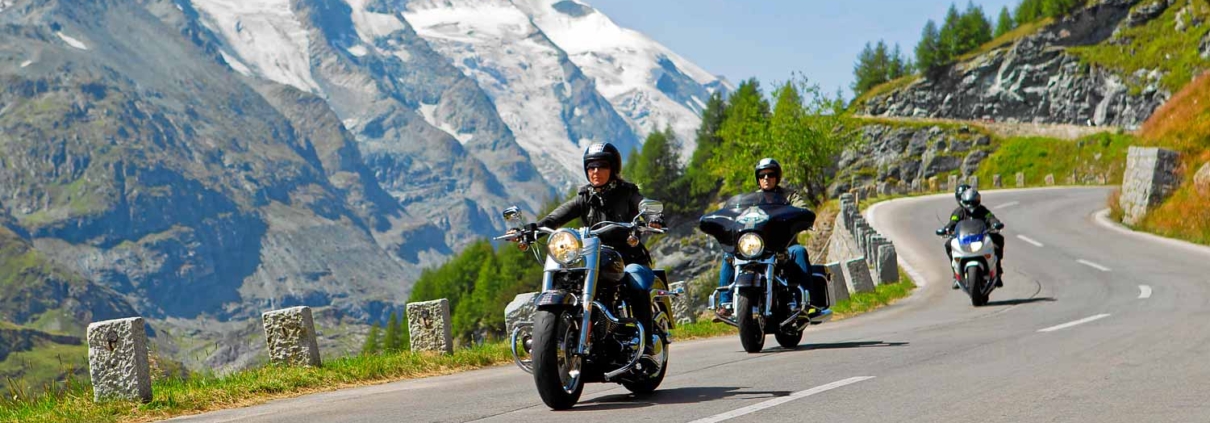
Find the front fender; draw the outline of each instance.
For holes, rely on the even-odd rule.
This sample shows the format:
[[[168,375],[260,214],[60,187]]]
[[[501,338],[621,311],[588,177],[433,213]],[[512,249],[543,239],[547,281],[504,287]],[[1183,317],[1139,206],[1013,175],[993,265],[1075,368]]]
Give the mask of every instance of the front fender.
[[[537,309],[542,310],[567,307],[576,305],[577,300],[575,295],[565,290],[551,290],[539,293],[534,301]]]
[[[735,286],[740,289],[748,289],[759,288],[763,286],[762,283],[763,276],[757,273],[751,272],[742,272],[736,276],[735,282]]]

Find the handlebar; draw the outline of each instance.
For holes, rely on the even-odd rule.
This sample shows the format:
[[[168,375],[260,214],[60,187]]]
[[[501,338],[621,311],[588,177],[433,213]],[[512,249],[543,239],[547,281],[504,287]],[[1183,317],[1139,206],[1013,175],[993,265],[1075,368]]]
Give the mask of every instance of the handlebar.
[[[667,230],[663,229],[652,228],[648,226],[631,223],[607,222],[601,222],[594,226],[602,226],[599,228],[590,230],[591,235],[598,236],[607,231],[619,228],[631,230],[637,229],[639,232],[646,233],[664,234]],[[520,228],[516,228],[518,232],[502,235],[491,239],[498,241],[514,241],[538,233],[549,235],[555,233],[556,229],[543,227],[539,227],[531,230]]]

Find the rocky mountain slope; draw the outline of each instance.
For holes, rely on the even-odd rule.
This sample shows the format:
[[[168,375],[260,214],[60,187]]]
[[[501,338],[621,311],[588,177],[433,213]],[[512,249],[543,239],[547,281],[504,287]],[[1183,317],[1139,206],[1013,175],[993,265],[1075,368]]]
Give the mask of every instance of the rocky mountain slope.
[[[1118,36],[1123,30],[1144,24],[1160,15],[1138,0],[1099,0],[1069,16],[1043,26],[1037,31],[1017,39],[1002,40],[1000,45],[911,81],[900,87],[867,99],[861,109],[863,113],[875,116],[900,116],[1043,123],[1059,123],[1136,128],[1172,95],[1160,82],[1165,73],[1158,67],[1131,73],[1111,67],[1092,65],[1074,51],[1081,47],[1131,42]],[[1161,13],[1171,1],[1154,1]]]

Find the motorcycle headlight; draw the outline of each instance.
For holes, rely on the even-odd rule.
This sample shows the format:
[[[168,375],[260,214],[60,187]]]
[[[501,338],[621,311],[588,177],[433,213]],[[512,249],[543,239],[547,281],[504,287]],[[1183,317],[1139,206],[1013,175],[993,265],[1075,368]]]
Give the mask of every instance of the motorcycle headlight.
[[[555,261],[563,265],[569,265],[580,257],[581,243],[577,235],[569,230],[562,230],[551,235],[548,245],[549,253]]]
[[[737,244],[738,250],[741,256],[750,258],[758,256],[763,252],[764,246],[763,240],[757,233],[746,233],[740,237]]]
[[[980,251],[983,247],[984,243],[981,241],[975,241],[969,244],[969,249],[971,252],[975,252]]]

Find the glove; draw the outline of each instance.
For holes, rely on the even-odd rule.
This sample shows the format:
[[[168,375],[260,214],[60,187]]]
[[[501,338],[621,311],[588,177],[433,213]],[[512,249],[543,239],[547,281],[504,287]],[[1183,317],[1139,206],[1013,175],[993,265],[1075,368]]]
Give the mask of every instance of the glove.
[[[1004,224],[1000,222],[997,222],[992,224],[992,228],[996,230],[1000,230],[1004,228],[1005,226]]]

